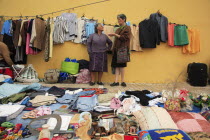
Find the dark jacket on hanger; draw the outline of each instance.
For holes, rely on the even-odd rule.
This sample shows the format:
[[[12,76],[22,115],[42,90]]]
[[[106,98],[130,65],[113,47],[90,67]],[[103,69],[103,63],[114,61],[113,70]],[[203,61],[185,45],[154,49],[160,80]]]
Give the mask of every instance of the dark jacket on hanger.
[[[18,47],[19,36],[20,34],[21,22],[23,21],[19,20],[15,20],[17,21],[13,21],[13,27],[14,25],[13,30],[13,42],[15,47]]]
[[[158,13],[154,13],[150,15],[150,19],[156,20],[158,22],[160,30],[160,41],[162,42],[166,42],[168,39],[168,30],[167,32],[168,24],[168,18],[161,14]]]
[[[156,44],[158,45],[160,44],[159,33],[159,27],[157,21],[150,19],[146,19],[142,21],[139,24],[139,32],[140,46],[143,48],[156,48]]]

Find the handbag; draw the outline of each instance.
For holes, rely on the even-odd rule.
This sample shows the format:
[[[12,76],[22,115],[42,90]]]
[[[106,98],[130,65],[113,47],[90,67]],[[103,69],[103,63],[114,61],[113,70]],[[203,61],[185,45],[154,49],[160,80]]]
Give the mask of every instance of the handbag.
[[[56,69],[48,69],[46,73],[44,75],[44,81],[47,83],[57,83],[58,81],[60,70]]]
[[[71,62],[69,62],[63,61],[61,66],[61,70],[62,72],[66,72],[72,74],[77,74],[79,69],[79,63]]]
[[[23,82],[34,83],[39,82],[38,75],[35,69],[34,69],[32,64],[29,64],[27,68],[26,67],[22,73],[21,73],[20,77],[17,78],[18,83],[19,82]]]
[[[130,56],[128,51],[128,47],[127,46],[123,46],[123,47],[118,48],[117,53],[117,63],[125,63],[130,61]]]

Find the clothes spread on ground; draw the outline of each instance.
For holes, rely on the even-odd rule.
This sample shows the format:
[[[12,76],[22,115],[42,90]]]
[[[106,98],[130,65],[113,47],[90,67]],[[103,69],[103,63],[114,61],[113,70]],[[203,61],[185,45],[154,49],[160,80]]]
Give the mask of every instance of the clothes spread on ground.
[[[24,85],[16,84],[12,84],[4,83],[4,84],[0,86],[0,98],[2,98],[10,96],[17,93],[23,92],[30,89],[34,89],[35,90],[40,88],[41,86],[42,85],[38,83],[34,83],[30,85]]]
[[[167,30],[168,26],[167,28],[168,24],[168,18],[163,15],[159,13],[154,13],[150,15],[150,19],[155,20],[158,22],[159,28],[159,32],[160,38],[159,38],[161,42],[166,42],[168,39],[168,32]]]
[[[149,105],[149,101],[154,99],[157,98],[162,97],[159,95],[152,98],[148,97],[147,95],[146,97],[146,94],[150,94],[151,92],[147,90],[142,90],[144,91],[126,91],[125,94],[128,95],[133,95],[140,99],[140,104],[144,106],[148,106]]]
[[[139,24],[139,34],[140,46],[143,48],[156,48],[156,45],[160,45],[159,27],[158,22],[156,20],[148,19],[146,19],[142,21]]]
[[[0,118],[3,117],[5,117],[5,121],[8,121],[15,118],[21,113],[25,106],[21,105],[0,105]]]
[[[37,96],[32,100],[28,101],[32,103],[32,106],[39,106],[46,105],[50,105],[57,102],[56,101],[55,99],[57,98],[54,96],[47,96],[43,95],[39,95]]]

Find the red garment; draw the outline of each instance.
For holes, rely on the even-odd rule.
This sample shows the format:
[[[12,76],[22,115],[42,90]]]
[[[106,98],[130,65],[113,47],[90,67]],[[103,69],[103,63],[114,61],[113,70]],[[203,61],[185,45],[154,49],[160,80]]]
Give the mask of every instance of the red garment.
[[[137,136],[128,136],[124,135],[124,140],[139,140],[139,137]]]
[[[93,93],[92,95],[84,96],[79,96],[82,97],[91,97],[95,95]]]
[[[8,67],[0,67],[0,74],[7,75],[8,75],[13,78],[14,78],[13,75],[13,71]]]
[[[104,94],[104,91],[102,89],[98,88],[90,88],[88,89],[84,89],[84,91],[90,91],[95,90],[96,92],[95,93],[96,95],[100,94]]]
[[[178,46],[174,46],[174,27],[177,25],[173,23],[169,23],[168,26],[168,45],[171,46],[176,47],[180,47]]]

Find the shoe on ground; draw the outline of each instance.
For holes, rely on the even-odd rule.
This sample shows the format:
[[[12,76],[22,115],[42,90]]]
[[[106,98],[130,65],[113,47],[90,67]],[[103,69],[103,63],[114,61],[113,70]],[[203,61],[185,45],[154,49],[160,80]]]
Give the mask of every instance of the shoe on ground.
[[[94,82],[90,82],[89,85],[92,86],[96,84]]]
[[[122,81],[121,86],[126,87],[127,86],[125,82],[123,82]]]
[[[105,84],[101,82],[97,82],[98,85],[103,85]]]
[[[115,83],[115,82],[111,84],[109,85],[111,86],[119,86],[119,82]]]

